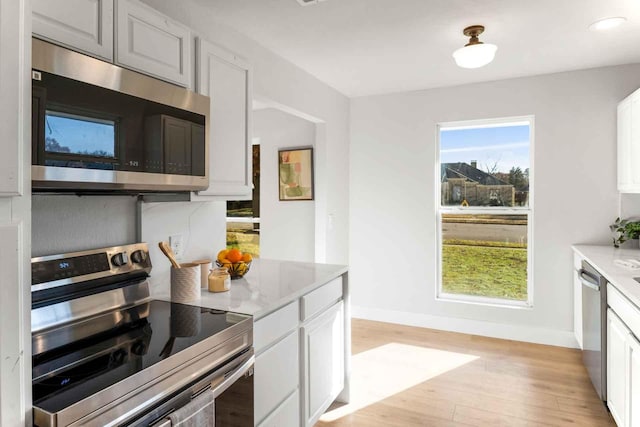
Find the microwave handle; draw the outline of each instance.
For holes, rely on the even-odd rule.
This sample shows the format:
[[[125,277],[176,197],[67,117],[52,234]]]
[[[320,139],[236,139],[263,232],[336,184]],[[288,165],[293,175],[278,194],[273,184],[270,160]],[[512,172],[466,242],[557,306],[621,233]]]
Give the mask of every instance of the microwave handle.
[[[240,378],[248,372],[252,373],[253,367],[255,360],[255,356],[252,356],[243,363],[238,367],[224,374],[224,376],[219,378],[211,384],[211,390],[213,391],[214,399],[221,395],[223,393]]]

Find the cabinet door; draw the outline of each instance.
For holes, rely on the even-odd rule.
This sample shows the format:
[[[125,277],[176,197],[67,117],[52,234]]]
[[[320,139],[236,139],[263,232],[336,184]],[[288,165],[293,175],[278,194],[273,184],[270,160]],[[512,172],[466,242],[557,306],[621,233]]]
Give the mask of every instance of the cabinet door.
[[[629,164],[632,192],[636,193],[640,193],[640,170],[637,166],[640,161],[640,92],[636,91],[631,97],[631,106],[630,143],[630,147]]]
[[[344,325],[343,302],[341,301],[301,328],[304,341],[303,355],[304,363],[303,398],[303,407],[304,421],[303,425],[310,426],[314,425],[322,414],[330,405],[344,387]]]
[[[581,267],[582,258],[578,255],[574,253],[573,277],[574,307],[573,305],[574,315],[574,335],[578,344],[581,349],[583,348],[582,325],[582,284],[579,278],[579,271]]]
[[[640,427],[640,342],[632,334],[628,334],[628,365],[629,369],[628,380],[629,384],[627,389],[628,395],[627,406],[628,410],[627,417],[629,427]]]
[[[631,143],[631,125],[632,121],[631,114],[631,98],[629,97],[618,104],[617,111],[617,168],[618,190],[622,192],[628,191],[632,186],[631,174],[632,172]]]
[[[211,100],[211,122],[208,128],[210,138],[209,167],[210,185],[207,190],[199,192],[198,195],[221,196],[228,199],[250,198],[252,186],[252,156],[250,130],[250,117],[252,105],[251,80],[251,70],[247,63],[235,55],[206,41],[199,39],[197,45],[198,70],[197,81],[197,89],[199,93],[209,96]]]
[[[295,427],[299,426],[300,415],[299,410],[299,392],[297,390],[292,394],[271,414],[258,426],[260,427]]]
[[[35,36],[108,61],[113,61],[113,0],[32,0],[32,30]]]
[[[191,49],[191,33],[189,28],[174,21],[136,0],[116,0],[116,44],[115,63],[186,87],[192,87]]]
[[[272,412],[293,392],[299,387],[299,345],[298,334],[294,332],[290,334],[276,344],[257,356],[254,368],[254,416],[255,424],[259,423]]]
[[[607,312],[607,403],[612,415],[618,426],[626,426],[626,396],[627,380],[626,376],[627,350],[627,338],[629,331],[619,318],[609,309]]]

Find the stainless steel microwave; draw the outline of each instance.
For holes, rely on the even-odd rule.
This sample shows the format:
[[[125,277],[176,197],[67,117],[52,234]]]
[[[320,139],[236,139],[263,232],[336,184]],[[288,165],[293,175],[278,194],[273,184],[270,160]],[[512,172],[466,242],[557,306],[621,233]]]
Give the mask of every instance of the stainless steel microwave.
[[[32,104],[32,185],[34,190],[73,191],[123,191],[127,192],[166,191],[196,191],[208,188],[209,164],[209,143],[208,133],[210,104],[209,98],[185,89],[37,39],[33,39]]]

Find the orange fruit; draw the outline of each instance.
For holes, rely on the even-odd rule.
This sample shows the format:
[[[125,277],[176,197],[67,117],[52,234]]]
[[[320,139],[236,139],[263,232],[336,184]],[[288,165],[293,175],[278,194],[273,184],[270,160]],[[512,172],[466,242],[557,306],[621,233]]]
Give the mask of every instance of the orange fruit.
[[[242,260],[242,252],[239,250],[234,248],[234,249],[229,250],[226,257],[230,262],[235,263],[236,263]]]
[[[224,249],[220,251],[219,252],[217,256],[218,261],[223,262],[227,257],[227,255],[229,251],[230,250]]]
[[[242,256],[242,261],[245,262],[251,262],[252,260],[252,255],[248,253],[244,253]]]

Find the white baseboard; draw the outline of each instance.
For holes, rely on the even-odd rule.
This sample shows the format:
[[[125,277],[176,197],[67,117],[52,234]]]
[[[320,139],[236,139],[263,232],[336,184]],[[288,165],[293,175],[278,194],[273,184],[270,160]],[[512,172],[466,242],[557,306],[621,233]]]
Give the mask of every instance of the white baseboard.
[[[351,306],[352,317],[369,320],[435,329],[511,340],[573,348],[579,348],[572,331],[563,331],[519,325],[514,325],[467,319],[435,316],[424,314],[355,306]]]

